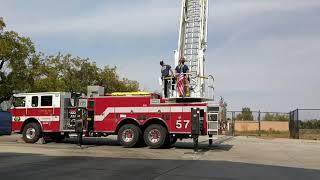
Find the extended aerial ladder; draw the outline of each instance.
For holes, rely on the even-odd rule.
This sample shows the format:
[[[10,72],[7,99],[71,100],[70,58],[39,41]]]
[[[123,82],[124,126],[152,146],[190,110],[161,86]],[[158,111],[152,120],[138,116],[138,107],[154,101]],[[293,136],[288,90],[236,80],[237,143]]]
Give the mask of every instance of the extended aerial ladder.
[[[208,0],[182,0],[182,4],[180,26],[179,39],[178,44],[178,48],[175,52],[175,66],[177,66],[180,59],[183,58],[185,59],[185,63],[189,68],[189,83],[188,87],[190,94],[187,96],[181,98],[186,99],[192,99],[198,101],[206,101],[208,98],[211,99],[214,97],[207,97],[208,93],[206,89],[208,90],[208,86],[205,86],[205,80],[209,78],[205,76],[204,69],[205,53],[207,46],[207,34],[208,4]],[[169,95],[168,99],[171,100],[181,99],[175,89],[169,89]],[[210,80],[213,81],[212,76],[209,76]],[[211,89],[213,92],[213,85],[211,85]]]
[[[180,59],[184,59],[186,64],[189,68],[189,73],[187,73],[189,80],[188,87],[189,91],[188,95],[180,97],[177,91],[178,88],[173,88],[176,86],[170,86],[169,95],[166,99],[169,101],[180,102],[202,102],[207,101],[209,105],[207,110],[207,129],[209,137],[209,143],[212,144],[212,140],[218,138],[219,132],[219,121],[221,113],[225,107],[224,104],[214,105],[210,105],[213,101],[214,79],[212,75],[206,76],[204,70],[205,54],[207,47],[208,20],[209,8],[209,0],[182,0],[180,26],[178,48],[175,52],[175,66],[177,66]],[[197,146],[198,136],[192,133],[195,141],[195,147]],[[192,117],[197,117],[197,112],[192,110]],[[197,121],[202,122],[201,117],[200,119],[192,122],[196,122]],[[197,127],[192,124],[192,127]]]

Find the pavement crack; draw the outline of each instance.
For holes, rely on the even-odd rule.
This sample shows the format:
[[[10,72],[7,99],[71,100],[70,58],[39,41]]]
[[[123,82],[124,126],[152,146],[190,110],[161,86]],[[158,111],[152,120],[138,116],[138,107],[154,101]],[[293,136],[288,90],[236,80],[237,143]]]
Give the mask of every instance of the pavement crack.
[[[184,167],[186,165],[181,164],[183,165],[179,165],[168,170],[163,172],[164,173],[161,173],[151,179],[152,180],[154,180],[162,176],[167,174],[172,171],[176,170],[176,169]]]

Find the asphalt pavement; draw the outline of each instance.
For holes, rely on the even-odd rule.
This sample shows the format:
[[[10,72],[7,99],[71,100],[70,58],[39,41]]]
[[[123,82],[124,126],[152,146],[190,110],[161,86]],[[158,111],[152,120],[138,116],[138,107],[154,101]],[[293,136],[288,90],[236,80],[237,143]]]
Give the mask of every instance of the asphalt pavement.
[[[84,157],[58,157],[30,154],[0,153],[0,171],[1,179],[19,180],[21,179],[44,180],[42,179],[51,180],[77,180],[88,179],[92,180],[105,179],[133,179],[141,180],[145,179],[166,180],[210,179],[213,180],[247,180],[252,179],[259,180],[284,179],[297,180],[320,180],[320,171],[296,168],[281,167],[222,161],[202,161],[156,160],[151,160],[120,158]]]
[[[248,180],[252,179],[257,180],[306,180],[320,180],[320,171],[314,163],[319,162],[314,157],[310,168],[304,168],[309,164],[303,165],[308,161],[303,162],[299,158],[294,161],[296,167],[289,167],[282,163],[282,159],[272,159],[272,163],[257,158],[253,152],[250,156],[241,151],[241,146],[248,147],[258,142],[262,141],[270,143],[270,141],[251,139],[237,138],[223,144],[216,146],[212,149],[202,145],[199,154],[192,154],[192,144],[179,142],[174,147],[167,149],[152,150],[146,147],[138,148],[124,148],[120,146],[113,139],[99,139],[94,143],[87,142],[81,149],[70,140],[64,143],[32,144],[26,144],[17,139],[11,137],[5,138],[0,136],[0,180],[19,180],[23,179],[42,180],[80,180],[84,179],[97,180],[103,179],[108,180],[112,179],[149,180],[153,179],[158,180],[192,180],[196,179],[225,180]],[[319,147],[318,143],[306,142],[304,146]],[[234,162],[239,160],[247,162]],[[276,142],[272,142],[272,148]],[[280,147],[275,147],[280,151]],[[286,163],[290,166],[290,161]],[[273,154],[277,154],[274,150]]]

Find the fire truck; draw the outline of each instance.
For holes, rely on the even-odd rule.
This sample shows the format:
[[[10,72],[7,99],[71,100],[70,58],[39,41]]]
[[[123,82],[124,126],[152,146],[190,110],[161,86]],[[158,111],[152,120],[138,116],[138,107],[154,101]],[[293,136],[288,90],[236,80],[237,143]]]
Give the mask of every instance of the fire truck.
[[[211,138],[217,137],[219,133],[219,117],[221,113],[221,106],[217,105],[211,105],[206,102],[168,102],[158,94],[141,92],[131,93],[115,93],[106,96],[102,94],[93,94],[91,89],[103,89],[103,87],[92,86],[87,88],[90,93],[86,98],[74,97],[71,93],[59,92],[27,93],[14,94],[13,107],[9,110],[12,114],[12,128],[14,132],[22,134],[23,140],[27,143],[34,143],[44,136],[57,140],[61,139],[73,133],[79,132],[77,128],[87,136],[98,136],[117,135],[119,143],[123,146],[128,147],[133,147],[144,143],[152,148],[160,148],[175,143],[177,139],[188,138],[194,138],[200,135],[207,135]]]
[[[196,147],[198,143],[198,137],[202,135],[208,137],[210,143],[221,134],[226,105],[222,102],[213,104],[213,76],[205,76],[204,71],[205,52],[207,45],[207,34],[208,0],[182,0],[181,21],[179,35],[178,48],[175,52],[175,65],[178,65],[179,59],[184,58],[190,72],[183,74],[189,78],[189,83],[185,83],[188,94],[179,94],[173,77],[168,80],[169,85],[162,89],[162,94],[166,91],[166,97],[156,93],[140,92],[125,92],[105,94],[103,87],[95,86],[88,87],[87,96],[80,96],[74,93],[64,92],[21,93],[14,95],[13,106],[10,110],[12,114],[12,128],[14,132],[21,133],[26,143],[35,143],[42,137],[46,136],[56,140],[60,140],[73,133],[88,136],[101,136],[116,135],[120,144],[126,147],[133,147],[143,143],[152,148],[159,148],[173,144],[179,139],[188,138],[193,138]]]

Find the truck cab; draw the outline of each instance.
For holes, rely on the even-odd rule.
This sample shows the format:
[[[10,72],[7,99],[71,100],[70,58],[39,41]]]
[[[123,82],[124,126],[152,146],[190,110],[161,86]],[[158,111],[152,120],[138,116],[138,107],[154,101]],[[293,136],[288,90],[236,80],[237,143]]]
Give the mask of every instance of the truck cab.
[[[12,130],[17,133],[23,133],[23,139],[27,142],[33,142],[38,140],[42,135],[42,133],[57,133],[61,131],[61,127],[60,124],[65,117],[65,108],[67,100],[70,99],[70,93],[58,92],[43,92],[39,93],[24,93],[14,94],[12,106],[9,110],[12,114]],[[41,133],[36,130],[41,129]]]

